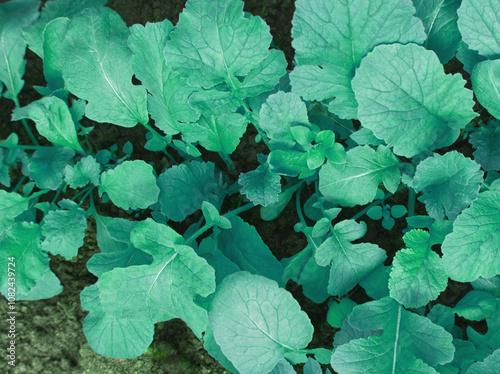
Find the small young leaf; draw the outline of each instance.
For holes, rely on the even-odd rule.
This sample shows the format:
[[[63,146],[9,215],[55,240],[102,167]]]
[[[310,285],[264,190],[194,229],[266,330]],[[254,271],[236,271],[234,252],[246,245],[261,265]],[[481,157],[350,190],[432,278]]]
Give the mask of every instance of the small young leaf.
[[[156,184],[156,178],[153,173],[154,171],[152,166],[141,160],[135,160],[133,161],[126,161],[119,165],[114,169],[102,173],[99,189],[99,194],[101,197],[103,193],[107,193],[114,204],[123,209],[145,209],[158,201],[160,190]]]
[[[160,189],[159,200],[161,204],[161,212],[170,219],[179,222],[183,220],[189,215],[200,209],[204,201],[207,201],[218,207],[222,187],[217,181],[215,174],[215,168],[213,163],[207,163],[196,161],[191,162],[173,167],[164,171],[159,177],[157,183]]]
[[[300,125],[306,127],[310,127],[307,111],[305,104],[298,96],[292,93],[285,93],[281,91],[268,97],[267,101],[262,106],[260,112],[260,126],[267,133],[271,140],[271,144],[278,149],[290,149],[296,142],[290,127]]]
[[[86,186],[89,182],[96,186],[99,184],[99,177],[101,173],[101,165],[97,162],[95,158],[89,155],[83,158],[77,162],[75,166],[66,165],[65,170],[65,181],[70,187],[75,189]]]
[[[241,374],[268,373],[288,352],[292,353],[305,347],[312,338],[313,328],[307,315],[301,310],[299,305],[289,292],[279,287],[277,283],[267,278],[245,272],[239,272],[226,277],[218,288],[212,303],[209,315],[209,321],[215,340],[223,352]]]
[[[378,205],[370,208],[366,213],[368,217],[374,220],[378,220],[382,218],[382,207],[379,205]]]
[[[407,213],[407,209],[405,206],[401,205],[393,205],[391,208],[391,213],[392,217],[397,218],[395,219],[401,218]]]
[[[344,321],[347,317],[352,311],[357,304],[352,300],[347,297],[343,297],[340,301],[334,301],[330,304],[327,315],[327,322],[332,326],[336,328],[342,327]]]
[[[246,195],[250,201],[257,205],[267,206],[278,201],[278,197],[281,190],[280,175],[271,171],[268,163],[266,163],[261,165],[255,170],[245,173],[240,174],[238,182],[242,187],[241,189],[241,193]]]
[[[129,31],[124,22],[119,15],[109,8],[89,8],[83,10],[73,18],[64,42],[64,55],[63,76],[69,90],[77,96],[88,101],[86,109],[86,116],[97,122],[108,122],[125,127],[133,127],[138,123],[147,124],[149,120],[146,102],[147,97],[146,90],[141,86],[133,86],[132,79],[131,52],[127,45]],[[87,77],[82,81],[81,76]]]
[[[41,228],[42,234],[46,237],[41,246],[42,250],[49,252],[55,255],[59,254],[69,260],[78,254],[78,249],[83,246],[85,235],[85,231],[87,227],[87,222],[84,211],[80,209],[73,209],[64,211],[49,211],[43,220]]]
[[[74,156],[74,151],[70,148],[57,146],[59,147],[43,148],[39,149],[33,154],[29,163],[30,178],[34,180],[39,188],[55,190],[58,188],[63,181],[65,167],[70,159]]]

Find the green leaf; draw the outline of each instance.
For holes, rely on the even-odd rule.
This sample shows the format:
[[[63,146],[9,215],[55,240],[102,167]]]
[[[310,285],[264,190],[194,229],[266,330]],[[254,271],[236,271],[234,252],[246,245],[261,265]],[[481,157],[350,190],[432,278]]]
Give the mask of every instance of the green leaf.
[[[483,334],[476,332],[472,327],[468,326],[466,331],[468,339],[477,347],[480,349],[484,349],[488,351],[491,349],[494,350],[500,349],[500,299],[496,298],[497,306],[495,311],[493,314],[486,318],[487,332]]]
[[[475,94],[480,104],[486,108],[490,114],[500,119],[500,60],[486,60],[488,61],[479,62],[473,69],[471,79]]]
[[[229,219],[220,215],[218,209],[212,204],[206,201],[204,201],[201,206],[203,214],[207,223],[214,223],[214,225],[218,226],[224,229],[229,229],[232,227]]]
[[[39,188],[46,189],[56,190],[63,181],[65,167],[69,160],[74,156],[74,152],[72,149],[65,147],[51,147],[38,149],[32,156],[29,163],[30,178],[34,180]]]
[[[352,85],[358,104],[358,116],[363,126],[373,131],[376,137],[384,140],[389,147],[394,147],[394,153],[407,157],[411,157],[422,152],[449,146],[458,138],[460,132],[477,114],[473,112],[472,92],[464,88],[465,81],[460,74],[445,75],[441,64],[434,53],[414,44],[403,45],[399,44],[378,46],[364,58],[352,81]]]
[[[280,175],[271,171],[268,163],[266,163],[261,165],[255,170],[245,173],[240,174],[239,177],[238,182],[242,187],[240,191],[242,194],[246,195],[249,200],[256,205],[268,206],[278,201],[278,197],[281,190]]]
[[[245,272],[239,272],[226,277],[218,288],[212,303],[209,315],[209,321],[215,340],[224,354],[241,374],[266,373],[273,369],[280,360],[284,358],[286,353],[293,353],[305,347],[312,338],[313,328],[308,317],[300,308],[299,304],[286,290],[279,288],[277,283],[267,278]]]
[[[260,126],[267,134],[271,140],[272,146],[277,149],[288,149],[293,147],[297,143],[291,130],[292,126],[296,126],[301,125],[310,128],[309,121],[305,104],[298,96],[292,93],[285,93],[281,91],[268,97],[267,101],[262,106],[260,112]]]
[[[64,42],[64,57],[63,76],[69,90],[75,95],[88,101],[85,114],[88,118],[97,122],[109,122],[124,127],[133,127],[138,123],[147,124],[149,120],[146,101],[147,94],[144,87],[132,85],[132,78],[133,73],[131,62],[132,53],[127,44],[129,31],[121,17],[109,8],[90,8],[84,10],[73,18]]]
[[[29,199],[23,197],[15,192],[8,192],[2,189],[0,192],[0,236],[4,230],[11,226],[14,222],[16,217],[20,215],[28,209]]]
[[[202,0],[190,0],[179,17],[179,21],[166,44],[164,54],[168,66],[188,80],[189,84],[207,89],[224,82],[231,86],[239,85],[237,78],[245,76],[268,56],[268,51],[271,40],[269,28],[261,18],[253,16],[244,17],[243,8],[243,2],[236,0],[218,0],[209,2]]]
[[[352,289],[362,278],[368,274],[379,265],[383,263],[387,257],[385,251],[375,244],[369,243],[362,243],[352,244],[351,242],[361,238],[366,232],[366,225],[364,222],[358,223],[353,220],[344,220],[335,225],[331,234],[315,251],[315,258],[317,263],[321,266],[326,266],[331,265],[328,292],[332,295],[337,295],[342,296]]]
[[[170,219],[178,222],[182,221],[189,215],[200,209],[203,201],[207,201],[218,207],[222,187],[218,182],[215,176],[215,168],[213,163],[207,163],[196,161],[192,161],[188,163],[174,166],[164,171],[159,177],[157,183],[160,189],[159,200],[161,204],[161,212]]]
[[[445,215],[452,221],[456,219],[459,213],[469,206],[472,201],[476,200],[479,192],[480,185],[483,180],[483,173],[477,163],[464,156],[456,151],[452,151],[443,155],[435,154],[419,163],[416,169],[415,175],[411,184],[415,191],[424,193],[417,199],[425,204],[428,215],[437,220],[443,220]]]
[[[238,266],[241,270],[248,271],[253,274],[262,275],[277,282],[283,287],[283,269],[280,263],[272,253],[268,247],[262,240],[254,226],[250,225],[238,216],[229,217],[232,227],[231,229],[222,231],[217,237],[218,248],[227,258]]]
[[[210,151],[217,152],[221,152],[227,155],[233,153],[238,145],[242,136],[245,133],[248,121],[245,117],[237,113],[214,116],[212,115],[208,117],[203,116],[195,123],[186,124],[180,127],[185,141],[193,143],[198,142],[205,148]]]
[[[212,330],[208,325],[203,337],[205,350],[214,358],[218,361],[221,365],[232,373],[236,373],[238,372],[227,358],[222,352],[220,348],[215,341]]]
[[[296,374],[296,372],[291,364],[285,359],[281,359],[272,370],[267,374]]]
[[[448,277],[444,269],[438,254],[431,249],[430,234],[422,230],[411,230],[402,237],[407,247],[397,252],[393,260],[393,264],[389,282],[390,296],[408,308],[417,308],[425,305],[438,297],[440,293],[446,289],[448,281]]]
[[[65,17],[60,17],[48,22],[43,31],[43,63],[44,75],[46,79],[48,88],[52,91],[63,90],[65,85],[62,73],[64,60],[64,42],[70,23],[70,19]]]
[[[477,362],[471,365],[465,374],[496,374],[500,365],[500,349],[497,349],[482,362]]]
[[[284,54],[281,50],[271,49],[265,59],[256,67],[250,71],[243,81],[241,85],[235,93],[238,98],[243,99],[249,97],[253,97],[265,92],[272,90],[278,83],[280,78],[286,74],[287,62]]]
[[[457,303],[453,309],[454,313],[469,320],[475,321],[479,321],[489,317],[497,310],[497,299],[492,295],[483,291],[471,290]]]
[[[478,162],[485,171],[496,170],[500,170],[500,122],[496,121],[492,121],[485,125],[484,124],[476,131],[470,134],[469,141],[476,150],[473,154],[476,162]]]
[[[462,1],[463,0],[412,0],[416,10],[416,16],[423,21],[427,38],[423,45],[426,48],[434,51],[438,56],[443,65],[447,63],[452,58],[459,47],[461,40],[461,35],[457,25],[458,16],[457,11]]]
[[[101,174],[101,182],[99,186],[99,194],[101,197],[103,193],[107,193],[114,204],[124,209],[145,209],[157,202],[160,190],[156,184],[156,179],[152,166],[141,160],[135,160],[133,161],[126,161],[116,167],[115,169],[109,170]]]
[[[295,52],[296,66],[290,75],[293,92],[301,96],[306,100],[330,101],[329,110],[342,118],[356,118],[356,101],[351,86],[351,81],[357,72],[361,59],[376,46],[380,44],[405,43],[413,42],[420,44],[426,40],[423,24],[414,16],[415,10],[410,1],[390,0],[381,0],[359,3],[341,1],[319,0],[312,3],[308,0],[297,0],[293,21],[292,35]]]
[[[26,107],[22,108],[22,111],[15,111],[11,119],[16,121],[22,118],[28,118],[32,120],[36,123],[36,127],[39,133],[53,143],[74,149],[74,150],[84,152],[78,141],[76,130],[68,105],[58,97],[52,96],[50,97],[45,97],[39,100],[33,102]]]
[[[362,279],[359,284],[364,289],[368,296],[374,299],[380,299],[386,296],[389,296],[389,291],[388,284],[390,275],[389,274],[391,267],[385,266],[382,264],[378,266]]]
[[[348,206],[363,205],[373,201],[376,195],[378,187],[382,181],[388,191],[394,193],[398,187],[401,177],[398,168],[399,161],[387,147],[380,145],[376,151],[369,146],[358,146],[347,151],[347,158],[345,164],[336,164],[330,161],[321,167],[319,174],[319,190],[330,202],[339,204],[343,206]]]
[[[49,252],[55,255],[59,254],[69,260],[78,254],[78,249],[83,246],[87,224],[85,213],[82,209],[73,209],[64,211],[52,211],[48,212],[43,219],[41,229],[45,239],[42,243],[41,247],[44,251]]]
[[[315,174],[316,170],[309,170],[307,163],[307,153],[294,150],[272,150],[269,156],[268,161],[270,169],[273,173],[294,177],[299,176],[299,178],[303,179]]]
[[[284,269],[283,276],[283,280],[286,282],[291,279],[302,286],[304,295],[317,304],[323,303],[329,296],[327,289],[328,288],[329,274],[329,268],[319,266],[314,258],[312,247],[312,245],[308,245],[306,248],[294,255],[288,258],[283,258],[281,261]]]
[[[327,317],[327,322],[333,327],[337,328],[341,328],[345,319],[346,319],[348,315],[352,312],[353,308],[358,304],[347,297],[344,297],[338,301],[333,301],[329,306]]]
[[[372,372],[401,374],[410,373],[435,373],[434,366],[450,362],[453,358],[455,349],[452,343],[452,336],[440,326],[434,324],[428,319],[406,310],[393,299],[387,297],[380,300],[372,301],[355,307],[348,319],[349,324],[356,329],[363,331],[376,329],[384,331],[381,336],[370,336],[366,338],[353,339],[347,343],[337,346],[333,353],[331,363],[334,370],[343,374]]]
[[[2,255],[0,259],[0,265],[6,270],[0,273],[0,291],[6,298],[8,293],[8,274],[7,269],[10,262],[9,258],[14,257],[16,279],[15,284],[16,293],[15,296],[16,300],[28,300],[39,299],[40,293],[45,293],[44,298],[49,298],[58,294],[62,291],[62,287],[55,276],[52,279],[51,292],[48,296],[46,290],[40,289],[39,285],[47,272],[51,272],[49,265],[49,261],[48,254],[41,249],[41,244],[40,229],[38,224],[25,222],[17,222],[5,231],[0,241],[0,246]],[[46,282],[43,286],[47,286]]]
[[[38,10],[40,6],[40,1],[36,0],[15,0],[0,4],[0,80],[6,87],[7,91],[3,93],[3,96],[17,103],[17,97],[23,88],[24,82],[22,78],[25,72],[26,61],[24,57],[26,49],[26,43],[22,37],[22,29],[33,23],[39,16]]]
[[[147,348],[152,343],[154,334],[154,322],[139,320],[132,318],[117,318],[105,312],[102,306],[98,286],[94,284],[84,289],[80,295],[82,308],[89,311],[83,322],[83,331],[91,348],[97,353],[104,356],[115,358],[134,358],[140,356]]]
[[[463,211],[453,223],[453,232],[446,236],[442,246],[443,259],[442,263],[450,278],[462,282],[469,282],[481,277],[489,278],[500,273],[500,263],[499,259],[500,253],[500,192],[489,191],[480,193],[476,201],[472,202],[471,206]]]
[[[80,188],[86,186],[89,182],[96,186],[99,184],[99,179],[101,172],[101,166],[94,157],[89,155],[89,156],[84,157],[73,166],[69,165],[66,165],[65,170],[65,181],[70,187],[75,189]]]
[[[498,32],[498,25],[500,22],[500,4],[494,0],[462,0],[462,4],[458,10],[458,27],[462,35],[463,41],[468,45],[470,49],[477,51],[481,55],[488,58],[498,58],[500,54],[500,35]]]
[[[148,110],[155,121],[155,125],[167,134],[173,135],[179,132],[179,122],[193,122],[199,119],[199,114],[188,103],[189,96],[197,89],[187,84],[187,81],[166,65],[163,51],[173,26],[168,19],[160,23],[148,23],[144,26],[139,24],[133,25],[130,29],[130,35],[128,41],[128,46],[134,53],[131,60],[134,73],[137,77],[148,90]]]
[[[205,331],[208,321],[206,310],[196,305],[194,299],[196,295],[207,296],[215,291],[215,279],[214,270],[208,265],[206,261],[197,255],[192,248],[182,244],[184,239],[168,226],[156,223],[151,218],[139,223],[133,230],[131,234],[131,240],[134,246],[152,255],[154,259],[152,264],[135,266],[124,268],[116,268],[103,274],[97,283],[99,290],[104,311],[117,318],[135,318],[145,321],[157,322],[180,318],[186,322],[198,337]]]
[[[23,38],[28,44],[30,49],[40,57],[45,60],[43,45],[43,33],[45,28],[49,22],[59,17],[66,17],[70,19],[76,14],[85,8],[96,7],[101,7],[106,4],[106,0],[55,0],[46,2],[41,12],[40,17],[36,23],[24,29],[23,34]]]
[[[471,283],[472,287],[476,290],[484,291],[489,293],[496,297],[500,297],[500,275],[496,275],[496,276],[489,278],[483,278],[481,277]]]

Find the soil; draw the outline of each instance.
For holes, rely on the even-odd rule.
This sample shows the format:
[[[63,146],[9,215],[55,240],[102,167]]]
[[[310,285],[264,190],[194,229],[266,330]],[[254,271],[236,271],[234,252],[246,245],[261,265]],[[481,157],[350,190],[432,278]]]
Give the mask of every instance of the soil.
[[[17,302],[16,346],[17,366],[13,369],[5,365],[4,356],[0,360],[0,372],[23,373],[127,374],[156,373],[181,374],[228,373],[204,349],[202,344],[182,321],[174,320],[156,324],[153,343],[144,354],[135,359],[127,360],[112,359],[100,356],[90,348],[82,331],[82,322],[87,313],[81,308],[79,296],[82,289],[96,282],[97,278],[88,272],[85,265],[92,255],[99,252],[95,238],[96,230],[94,220],[90,217],[84,245],[77,256],[69,262],[59,256],[51,256],[51,268],[61,281],[65,289],[60,295],[46,300]],[[262,221],[258,208],[245,212],[241,216],[244,220],[254,225],[264,241],[278,259],[292,256],[306,246],[305,237],[292,229],[298,218],[294,205],[290,203],[278,219],[268,222]],[[291,69],[294,51],[291,46],[291,21],[294,10],[294,0],[245,0],[245,11],[263,17],[270,26],[276,47],[284,51]],[[136,23],[157,22],[168,18],[174,25],[178,20],[178,16],[184,7],[185,0],[110,0],[108,6],[117,11],[129,26]],[[162,163],[168,161],[157,158],[159,154],[141,150],[144,142],[145,130],[140,128],[126,129],[111,125],[99,124],[99,130],[91,133],[91,140],[96,149],[106,148],[115,143],[120,147],[129,140],[134,144],[134,158]],[[323,347],[330,349],[335,331],[326,321],[327,303],[317,305],[302,295],[302,287],[290,281],[287,286],[311,319],[316,331],[310,348]],[[381,227],[380,221],[367,220],[368,229],[367,234],[362,240],[372,242],[387,250],[389,262],[395,252],[404,246],[400,233],[406,224],[404,219],[397,220],[395,229],[388,231]],[[233,161],[239,173],[256,169],[258,153],[267,153],[267,149],[262,143],[254,143],[256,131],[250,126],[233,156]],[[24,90],[20,96],[21,107],[40,97],[32,86],[45,86],[41,61],[36,55],[28,51]],[[0,100],[0,139],[5,139],[12,130],[8,125],[13,105],[10,100]],[[450,298],[457,299],[466,292],[470,286],[456,283],[441,295],[450,306]],[[98,207],[102,215],[127,217],[125,212],[108,203]],[[358,303],[370,300],[359,286],[350,295]],[[206,153],[202,158],[216,163],[218,168],[225,170],[225,166],[217,155]],[[391,198],[390,204],[406,204],[407,197],[403,191]],[[4,298],[0,298],[0,315],[7,315],[7,304]],[[351,209],[344,209],[339,219],[352,217],[356,212]],[[312,192],[305,187],[300,196],[304,203]],[[460,144],[460,150],[467,155],[471,152],[469,144]],[[14,129],[21,138],[26,137],[23,128]],[[486,326],[479,323],[473,327],[483,333]],[[423,204],[417,203],[416,211],[425,214]],[[3,317],[0,321],[0,331],[7,331]],[[91,121],[84,119],[82,123],[85,127],[93,125]],[[42,138],[38,138],[42,144],[46,141]],[[457,321],[464,327],[464,321]]]

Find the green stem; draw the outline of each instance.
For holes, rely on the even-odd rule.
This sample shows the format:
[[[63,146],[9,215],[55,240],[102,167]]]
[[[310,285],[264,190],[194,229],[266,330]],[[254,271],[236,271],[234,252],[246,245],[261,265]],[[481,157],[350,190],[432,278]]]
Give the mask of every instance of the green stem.
[[[218,152],[219,155],[226,165],[232,172],[236,173],[236,169],[234,164],[232,160],[229,155],[228,155],[223,152]]]
[[[43,195],[51,191],[50,189],[47,189],[43,190],[36,192],[31,195],[27,197],[27,199],[31,199],[38,198],[38,197]]]
[[[0,147],[7,148],[28,149],[26,150],[36,150],[46,148],[54,148],[50,146],[42,146],[38,145],[34,146],[24,145],[6,145],[2,143],[0,143]]]
[[[21,186],[27,177],[25,176],[23,176],[16,184],[13,190],[13,192],[16,192]]]
[[[247,104],[242,99],[242,104],[247,116],[248,120],[253,124],[257,131],[260,136],[265,143],[269,150],[273,150],[273,148],[270,144],[270,142],[267,136],[264,132],[260,126],[260,120],[258,116],[250,110]]]
[[[415,209],[415,204],[416,196],[415,192],[412,188],[408,188],[409,193],[408,196],[408,217],[412,217],[414,215]]]
[[[213,227],[214,223],[215,222],[209,222],[211,223],[207,223],[202,227],[194,232],[186,241],[186,245],[188,245],[205,232],[212,227]],[[221,216],[228,218],[239,214],[254,207],[255,206],[253,203],[249,203],[242,206],[223,215]]]
[[[61,194],[62,190],[66,184],[64,184],[64,185],[57,189],[56,195],[54,197],[51,202],[51,204],[54,204],[59,196]]]
[[[296,194],[296,209],[299,219],[299,221],[305,225],[306,225],[305,219],[302,212],[301,207],[300,195],[304,184],[301,184]]]
[[[87,190],[87,193],[83,196],[78,205],[80,207],[83,203],[85,200],[89,195],[91,196],[93,195],[91,195],[94,188],[93,186],[88,192]],[[92,207],[93,199],[90,199],[91,201],[91,205]]]

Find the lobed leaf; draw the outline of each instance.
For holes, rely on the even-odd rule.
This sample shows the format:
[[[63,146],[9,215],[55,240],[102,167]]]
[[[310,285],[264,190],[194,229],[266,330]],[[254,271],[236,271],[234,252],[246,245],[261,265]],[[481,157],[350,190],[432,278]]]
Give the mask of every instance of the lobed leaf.
[[[334,370],[341,373],[359,373],[372,372],[401,374],[406,373],[435,373],[434,366],[450,362],[453,358],[455,349],[452,343],[452,336],[440,326],[434,324],[428,319],[406,310],[393,299],[388,297],[380,299],[356,306],[348,318],[348,323],[353,327],[361,331],[372,330],[384,330],[381,336],[374,335],[364,338],[355,339],[336,347],[333,353],[331,363]]]
[[[74,156],[74,150],[70,148],[57,146],[57,147],[42,148],[35,151],[30,160],[28,166],[31,179],[35,181],[37,186],[42,189],[47,189],[56,190],[63,181],[65,167],[70,159]]]
[[[454,313],[469,320],[476,321],[480,321],[491,316],[497,310],[497,299],[492,295],[483,291],[471,290],[457,303],[453,309]]]
[[[496,121],[492,121],[485,126],[481,126],[477,131],[470,134],[469,141],[476,150],[473,154],[476,162],[478,162],[485,171],[496,170],[500,169],[500,123]]]
[[[257,373],[266,373],[272,370],[280,360],[284,358],[286,354],[295,352],[306,346],[312,338],[313,328],[308,317],[300,308],[299,304],[286,290],[279,288],[277,283],[260,275],[254,275],[247,272],[238,272],[225,278],[218,288],[213,300],[209,314],[209,321],[215,340],[220,347],[223,353],[240,373],[244,374]]]
[[[14,224],[15,218],[21,214],[28,209],[29,199],[26,198],[15,192],[8,192],[2,189],[0,192],[0,235],[8,228]]]
[[[267,206],[278,201],[278,196],[281,191],[280,175],[272,172],[268,163],[259,165],[255,170],[245,173],[239,175],[238,183],[240,184],[241,188],[240,192],[248,197],[248,199],[256,205]]]
[[[482,362],[477,362],[471,365],[465,374],[494,374],[498,371],[498,367],[500,367],[500,349],[497,349]]]
[[[333,228],[333,232],[316,250],[314,255],[317,263],[321,266],[331,265],[328,289],[329,294],[342,296],[348,292],[368,274],[379,265],[383,263],[387,257],[385,252],[375,244],[369,243],[361,243],[353,244],[351,242],[361,238],[366,232],[366,226],[365,222],[359,223],[353,220],[345,220],[336,224]]]
[[[192,248],[182,244],[185,240],[170,227],[154,222],[151,218],[139,223],[133,230],[131,234],[131,240],[134,246],[153,256],[154,260],[151,264],[135,266],[124,268],[116,268],[103,274],[97,283],[99,290],[104,311],[117,318],[131,318],[154,322],[164,321],[176,318],[181,318],[190,326],[195,334],[200,338],[208,323],[207,311],[194,303],[195,295],[206,296],[215,291],[215,279],[214,270],[208,265],[206,261],[197,255]]]
[[[125,127],[133,127],[138,123],[147,124],[149,120],[146,101],[146,90],[142,87],[132,85],[132,78],[131,51],[127,45],[129,31],[121,17],[109,8],[88,8],[77,14],[72,20],[64,42],[64,53],[63,76],[67,87],[73,94],[88,101],[85,114],[88,118],[97,122],[108,122]]]
[[[430,233],[422,230],[410,230],[403,237],[407,248],[398,251],[394,257],[389,282],[390,296],[406,307],[409,308],[417,308],[423,306],[436,299],[442,291],[446,289],[448,281],[448,277],[445,271],[438,254],[431,249]]]
[[[460,132],[477,114],[473,112],[472,92],[464,88],[465,80],[459,75],[445,75],[441,64],[434,53],[414,44],[403,45],[399,44],[378,46],[364,58],[352,81],[352,86],[359,106],[357,115],[363,126],[373,131],[376,137],[384,140],[389,147],[394,147],[394,153],[407,157],[412,157],[419,153],[436,149],[451,145],[458,137]]]
[[[65,170],[65,174],[64,178],[66,183],[72,188],[78,188],[86,186],[89,182],[96,186],[99,184],[99,179],[101,172],[101,166],[94,157],[89,155],[79,160],[74,166],[66,165]]]
[[[362,58],[379,44],[406,43],[423,43],[426,37],[422,23],[414,16],[415,10],[410,0],[366,0],[354,2],[338,0],[298,0],[292,23],[292,44],[295,50],[297,65],[290,75],[292,90],[306,100],[329,101],[329,110],[342,118],[357,118],[357,102],[351,87],[351,82]]]

